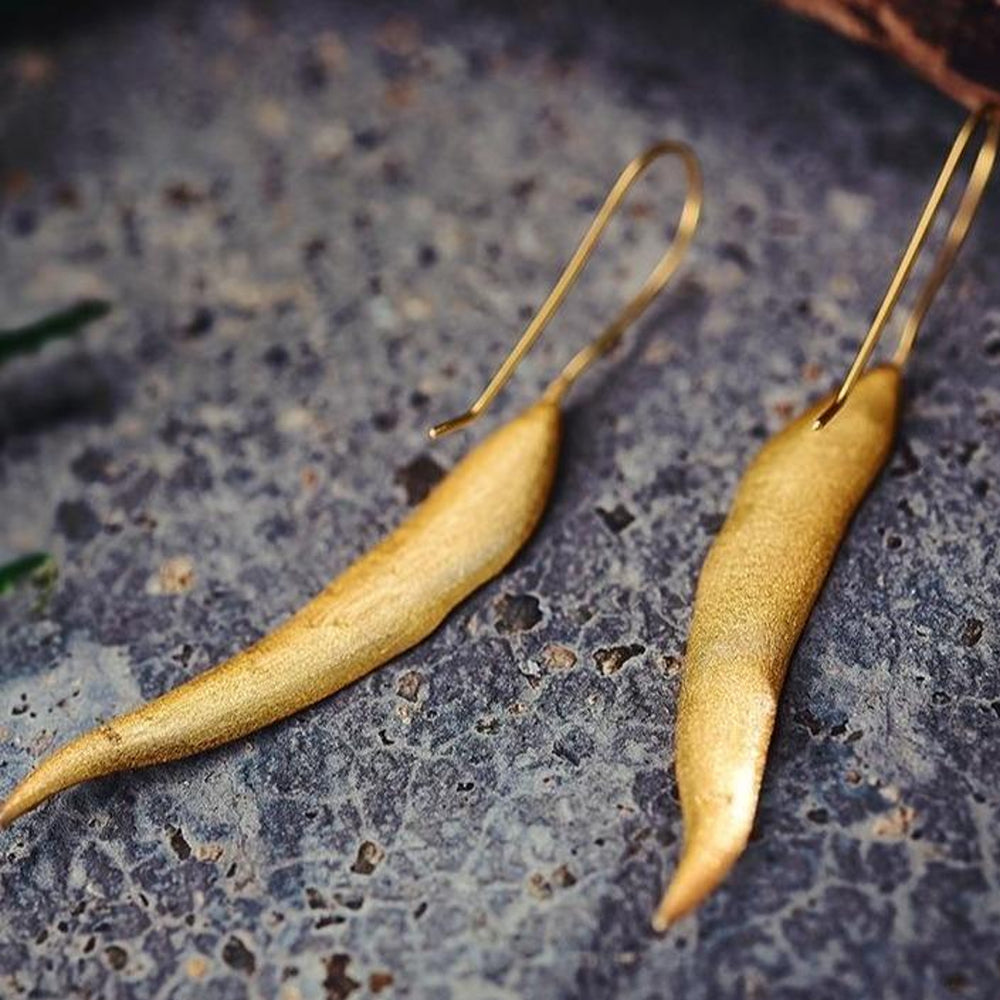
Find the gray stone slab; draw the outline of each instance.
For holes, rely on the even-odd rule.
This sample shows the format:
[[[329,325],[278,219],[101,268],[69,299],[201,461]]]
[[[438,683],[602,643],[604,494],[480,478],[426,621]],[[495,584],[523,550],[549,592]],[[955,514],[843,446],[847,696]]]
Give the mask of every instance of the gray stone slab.
[[[423,485],[498,421],[515,412],[598,327],[654,258],[679,203],[677,175],[659,171],[483,428],[431,446],[426,426],[466,406],[544,294],[618,168],[650,140],[677,135],[697,144],[708,182],[706,219],[684,273],[618,354],[573,394],[556,496],[536,537],[508,572],[470,599],[423,645],[315,709],[211,755],[74,789],[0,836],[0,992],[4,997],[209,998],[662,998],[993,997],[1000,996],[998,570],[1000,371],[1000,195],[994,192],[958,271],[940,298],[907,374],[909,395],[895,458],[859,514],[792,664],[752,845],[728,882],[691,920],[658,939],[647,922],[679,849],[681,824],[669,765],[678,674],[697,571],[744,465],[765,435],[841,375],[963,113],[895,66],[763,4],[414,5],[223,2],[103,6],[41,44],[19,34],[1,46],[0,319],[8,326],[86,294],[112,298],[116,311],[84,335],[0,371],[0,556],[46,547],[58,557],[59,581],[48,598],[27,587],[0,599],[0,783],[5,790],[49,747],[205,668],[278,622],[399,520]]]

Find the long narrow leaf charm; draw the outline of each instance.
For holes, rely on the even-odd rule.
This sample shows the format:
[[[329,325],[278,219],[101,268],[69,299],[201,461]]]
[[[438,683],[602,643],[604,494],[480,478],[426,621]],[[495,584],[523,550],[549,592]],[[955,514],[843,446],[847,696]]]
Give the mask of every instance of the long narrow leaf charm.
[[[680,697],[676,736],[676,770],[686,834],[680,864],[652,921],[660,932],[696,906],[721,882],[745,848],[752,827],[778,701],[788,663],[855,511],[888,458],[894,436],[901,393],[902,371],[927,312],[956,259],[976,215],[1000,149],[1000,108],[987,106],[970,114],[959,130],[861,346],[838,390],[765,444],[742,479],[727,521],[709,552],[698,585]],[[974,134],[982,124],[985,134],[941,246],[902,329],[892,363],[868,370],[867,366],[905,288]]]
[[[744,849],[751,830],[778,702],[788,663],[854,514],[891,452],[902,380],[895,366],[882,366],[865,374],[831,426],[817,433],[812,425],[832,396],[797,418],[762,447],[742,478],[727,519],[708,554],[698,584],[680,694],[676,734],[676,773],[686,831],[681,861],[653,922],[660,931],[694,907],[720,883]]]
[[[119,716],[65,745],[42,763],[14,790],[0,811],[0,825],[7,824],[58,791],[98,776],[181,758],[239,738],[325,698],[427,637],[451,610],[507,564],[530,537],[544,510],[557,466],[561,416],[557,404],[544,399],[490,435],[455,467],[406,521],[282,625],[248,649],[131,713]]]
[[[473,422],[490,404],[555,313],[632,184],[656,159],[677,156],[687,171],[687,189],[675,236],[643,285],[606,329],[572,358],[535,404],[491,435],[469,453],[400,527],[346,570],[306,606],[255,645],[161,697],[68,743],[40,764],[0,806],[0,825],[5,825],[59,791],[86,780],[119,771],[181,758],[244,736],[327,697],[426,638],[458,604],[507,565],[532,534],[545,509],[557,467],[563,397],[579,377],[619,342],[625,329],[638,318],[673,275],[688,249],[698,223],[702,197],[701,169],[692,150],[683,143],[664,140],[626,164],[557,283],[481,396],[466,413],[431,430],[435,437]]]

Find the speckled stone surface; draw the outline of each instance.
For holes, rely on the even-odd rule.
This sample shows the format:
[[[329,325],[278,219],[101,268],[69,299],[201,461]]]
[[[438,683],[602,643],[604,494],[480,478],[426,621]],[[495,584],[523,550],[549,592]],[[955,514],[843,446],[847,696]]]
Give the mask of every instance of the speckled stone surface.
[[[263,633],[385,532],[485,428],[430,446],[426,426],[466,406],[543,295],[618,168],[647,142],[668,134],[693,141],[704,160],[708,203],[703,227],[683,275],[615,358],[581,384],[570,402],[558,487],[541,530],[509,571],[465,603],[428,642],[329,701],[250,739],[187,762],[102,781],[67,793],[0,836],[0,996],[7,998],[608,998],[993,998],[1000,995],[1000,727],[997,522],[1000,517],[1000,194],[996,191],[908,369],[908,399],[894,460],[858,516],[792,664],[752,844],[731,878],[695,917],[657,939],[648,919],[679,849],[681,825],[669,763],[679,668],[697,571],[744,465],[762,439],[843,372],[962,113],[893,65],[762,4],[667,2],[615,11],[611,5],[223,3],[106,6],[47,41],[20,33],[0,46],[0,326],[27,320],[85,294],[113,299],[115,312],[83,336],[0,370],[0,558],[41,547],[56,554],[60,578],[48,596],[27,585],[0,600],[0,789],[5,790],[55,743],[190,676]],[[678,174],[657,173],[486,424],[514,413],[600,324],[653,259],[679,205]]]

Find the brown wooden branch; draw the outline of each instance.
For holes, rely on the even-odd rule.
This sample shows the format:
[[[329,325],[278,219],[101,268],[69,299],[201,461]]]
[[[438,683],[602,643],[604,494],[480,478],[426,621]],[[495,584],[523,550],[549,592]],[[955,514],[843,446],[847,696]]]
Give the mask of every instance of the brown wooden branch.
[[[993,0],[777,0],[787,7],[820,20],[851,38],[871,44],[898,57],[946,93],[968,107],[975,108],[988,101],[1000,102],[1000,4]]]

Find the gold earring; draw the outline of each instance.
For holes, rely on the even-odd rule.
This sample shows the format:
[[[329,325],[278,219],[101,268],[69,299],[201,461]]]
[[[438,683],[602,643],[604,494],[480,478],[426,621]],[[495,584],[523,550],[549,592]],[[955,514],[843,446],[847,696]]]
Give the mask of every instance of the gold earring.
[[[635,180],[660,157],[677,156],[686,168],[687,192],[674,239],[642,287],[599,337],[575,356],[533,405],[477,445],[394,532],[353,564],[284,624],[248,649],[164,695],[73,740],[45,760],[17,786],[0,809],[0,825],[6,825],[58,791],[99,776],[176,759],[237,739],[321,700],[413,646],[432,633],[451,610],[504,567],[528,540],[544,511],[556,468],[560,431],[560,404],[569,387],[599,358],[611,350],[672,277],[691,243],[699,218],[703,188],[699,163],[690,146],[667,140],[652,147],[625,166],[550,295],[480,397],[466,414],[433,428],[434,437],[468,424],[486,409],[547,325],[584,267],[607,224]]]
[[[1000,145],[1000,111],[986,107],[968,118],[957,136],[870,329],[839,391],[802,415],[766,443],[743,475],[726,522],[708,553],[699,579],[680,693],[676,735],[676,773],[686,834],[680,863],[652,922],[660,932],[700,903],[724,878],[745,848],[751,830],[777,706],[788,663],[854,513],[891,452],[901,388],[901,368],[911,350],[921,322],[956,257],[981,201]],[[941,251],[906,323],[893,362],[865,371],[873,350],[898,301],[971,138],[984,120],[987,133]]]

